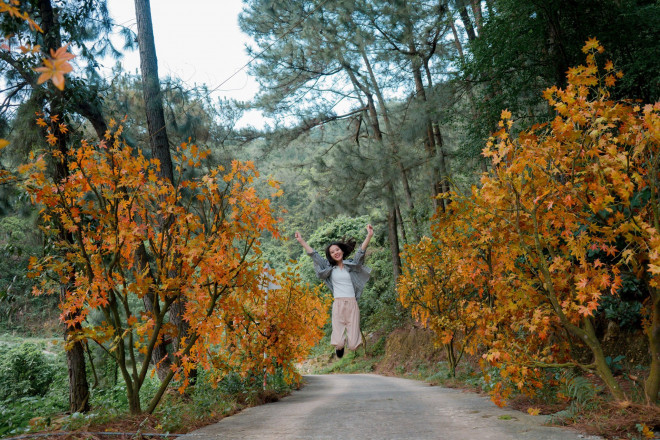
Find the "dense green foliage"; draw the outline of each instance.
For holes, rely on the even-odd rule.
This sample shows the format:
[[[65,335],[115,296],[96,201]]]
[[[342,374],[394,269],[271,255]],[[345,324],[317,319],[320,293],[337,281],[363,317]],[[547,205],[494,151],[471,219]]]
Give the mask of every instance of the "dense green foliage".
[[[4,436],[21,432],[28,426],[28,422],[34,417],[41,414],[51,416],[67,409],[66,370],[62,368],[63,357],[49,351],[43,342],[26,342],[21,344],[2,345],[2,352],[0,356],[0,388],[2,392],[0,399],[0,435]]]
[[[67,372],[61,366],[65,360],[61,347],[39,342],[14,343],[15,339],[3,337],[12,341],[10,345],[2,344],[3,352],[0,356],[0,388],[6,396],[0,399],[0,436],[16,436],[28,431],[55,428],[68,431],[84,428],[92,423],[101,424],[124,417],[129,408],[125,386],[116,370],[116,364],[112,364],[100,353],[95,350],[94,363],[102,380],[95,384],[92,396],[92,412],[85,414],[64,414],[68,407],[67,394]],[[215,383],[202,371],[197,384],[184,395],[174,393],[166,395],[164,403],[155,415],[159,419],[162,431],[169,432],[180,430],[189,423],[216,417],[222,414],[231,413],[243,405],[258,402],[263,391],[261,379],[243,378],[237,374],[228,376],[219,383]],[[268,378],[268,389],[275,393],[285,393],[291,390],[279,373]],[[157,389],[160,381],[152,376],[145,385],[144,405]]]
[[[57,321],[56,298],[37,298],[31,294],[34,280],[27,277],[30,256],[40,255],[43,251],[44,246],[40,232],[35,228],[36,220],[34,211],[26,202],[25,197],[18,197],[15,188],[4,187],[10,193],[5,200],[7,204],[4,216],[0,217],[0,253],[4,256],[0,262],[0,330],[7,332],[28,335],[37,335],[51,332]]]
[[[520,1],[510,0],[493,1],[493,10],[484,22],[482,32],[470,45],[470,55],[466,57],[463,78],[468,84],[476,84],[474,105],[479,117],[470,123],[472,144],[477,152],[483,148],[483,140],[495,129],[502,109],[508,108],[519,123],[529,126],[548,118],[548,109],[539,92],[553,85],[560,87],[566,86],[566,73],[569,68],[582,62],[581,48],[587,39],[597,37],[618,69],[625,73],[615,92],[617,96],[653,102],[660,97],[660,60],[651,54],[660,52],[660,7],[657,2],[645,0],[582,0],[578,1],[558,0],[545,1],[537,0]]]
[[[0,400],[5,400],[33,396],[42,396],[47,393],[54,375],[54,366],[47,359],[41,348],[34,344],[27,343],[5,350],[0,357]]]

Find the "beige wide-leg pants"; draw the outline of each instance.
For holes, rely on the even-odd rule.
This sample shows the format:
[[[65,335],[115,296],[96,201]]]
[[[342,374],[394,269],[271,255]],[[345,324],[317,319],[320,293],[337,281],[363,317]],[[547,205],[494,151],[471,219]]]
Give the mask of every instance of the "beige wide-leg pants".
[[[338,349],[343,348],[345,344],[344,339],[344,332],[346,332],[348,349],[355,350],[361,344],[362,340],[360,329],[360,313],[356,299],[354,298],[335,298],[332,307],[332,331],[330,343]]]

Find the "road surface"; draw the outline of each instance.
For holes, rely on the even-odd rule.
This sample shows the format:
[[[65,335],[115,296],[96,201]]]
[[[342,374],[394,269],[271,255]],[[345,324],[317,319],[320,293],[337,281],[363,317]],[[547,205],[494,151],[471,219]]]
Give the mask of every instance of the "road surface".
[[[513,410],[498,408],[486,397],[458,390],[430,386],[424,382],[369,374],[350,375],[322,375],[304,376],[305,387],[277,402],[250,408],[217,423],[177,438],[182,440],[247,439],[253,440],[288,439],[324,440],[341,439],[496,440],[562,440],[595,439],[599,437],[588,437],[566,428],[543,426],[545,416],[532,416]]]

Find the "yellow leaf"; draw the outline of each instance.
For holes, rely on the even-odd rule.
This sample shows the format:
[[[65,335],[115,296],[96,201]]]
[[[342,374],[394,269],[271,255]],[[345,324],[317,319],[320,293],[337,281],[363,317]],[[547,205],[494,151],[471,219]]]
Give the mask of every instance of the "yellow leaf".
[[[533,415],[531,416],[536,416],[540,414],[540,409],[538,408],[533,408],[531,407],[527,409],[528,414]]]
[[[592,37],[593,38],[588,39],[582,50],[584,53],[588,53],[590,50],[598,48],[599,44],[598,40],[596,38]]]
[[[649,272],[650,272],[655,275],[660,274],[660,266],[653,264],[649,264],[648,267]]]
[[[5,139],[0,139],[0,150],[4,148],[8,145],[9,145],[9,141],[8,141]]]

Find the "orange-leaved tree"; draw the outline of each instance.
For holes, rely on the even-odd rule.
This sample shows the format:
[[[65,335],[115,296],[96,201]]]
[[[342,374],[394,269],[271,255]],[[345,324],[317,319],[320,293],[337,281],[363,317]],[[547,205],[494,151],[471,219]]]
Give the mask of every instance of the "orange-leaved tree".
[[[268,269],[264,269],[262,278],[255,281],[250,290],[259,294],[253,295],[247,300],[236,295],[227,298],[228,302],[225,312],[225,321],[230,322],[233,331],[223,334],[223,342],[211,357],[215,373],[221,376],[230,372],[240,371],[243,377],[249,377],[254,380],[261,379],[265,380],[265,375],[274,375],[277,369],[283,374],[285,381],[298,383],[301,379],[295,364],[304,360],[313,346],[321,339],[331,299],[321,294],[321,285],[314,288],[303,282],[298,274],[290,267],[279,275]]]
[[[445,347],[450,376],[455,377],[457,366],[465,352],[474,352],[479,340],[485,329],[492,309],[492,298],[487,287],[490,275],[489,260],[489,249],[492,243],[481,241],[479,231],[470,226],[470,206],[459,199],[445,210],[438,210],[432,221],[432,237],[424,237],[415,245],[406,245],[401,257],[405,262],[397,287],[399,299],[403,306],[410,309],[413,316],[420,324],[432,330],[437,338],[436,344]],[[455,194],[451,194],[452,199],[456,199]]]
[[[475,290],[485,296],[478,316],[474,316],[476,342],[487,348],[482,361],[497,368],[485,377],[493,383],[493,400],[500,405],[514,389],[531,394],[545,385],[545,368],[580,368],[598,375],[616,399],[627,398],[613,375],[594,327],[594,318],[604,295],[618,295],[624,279],[636,278],[645,299],[643,325],[649,340],[651,360],[645,385],[646,398],[657,403],[660,380],[660,213],[658,205],[659,189],[660,104],[641,106],[611,99],[609,90],[620,76],[609,60],[598,67],[597,58],[604,50],[594,38],[585,44],[586,64],[569,70],[566,89],[550,88],[543,94],[557,115],[550,123],[536,126],[511,138],[511,113],[503,111],[499,131],[492,136],[482,154],[492,160],[492,168],[467,195],[453,194],[454,209],[445,216],[439,214],[433,219],[434,235],[409,252],[407,285],[400,290],[403,302],[411,302],[411,292],[416,289],[417,315],[428,319],[431,313],[441,317],[443,326],[434,326],[440,338],[450,339],[447,323],[459,316],[450,306],[475,299]],[[576,347],[586,348],[592,359],[584,359]],[[446,303],[447,292],[454,302]]]
[[[42,59],[42,65],[33,69],[41,75],[36,79],[37,84],[42,84],[50,79],[59,90],[64,90],[65,81],[64,76],[72,71],[73,67],[67,62],[71,60],[76,56],[68,52],[68,43],[56,49],[50,48],[50,55]],[[26,22],[31,30],[36,32],[43,33],[43,29],[33,20],[27,12],[20,10],[20,0],[0,0],[0,14],[6,14],[12,19]],[[11,52],[15,49],[24,54],[38,54],[41,49],[41,47],[32,43],[26,38],[22,38],[18,35],[13,34],[0,37],[0,50]]]
[[[493,276],[490,287],[494,295],[497,313],[504,321],[493,334],[487,359],[505,371],[506,382],[521,389],[540,386],[540,368],[576,366],[599,375],[616,400],[626,397],[613,375],[594,328],[593,318],[604,294],[617,295],[622,284],[622,273],[631,265],[640,264],[648,291],[646,328],[651,342],[652,360],[646,390],[649,401],[658,401],[658,304],[660,297],[657,286],[658,241],[657,237],[658,123],[658,104],[641,109],[633,104],[611,100],[608,90],[620,75],[609,60],[599,69],[596,58],[603,50],[596,39],[590,39],[583,49],[587,56],[586,64],[569,70],[566,89],[550,88],[543,94],[557,114],[551,123],[521,133],[515,140],[510,137],[510,112],[502,111],[501,128],[489,142],[483,153],[492,160],[492,171],[482,177],[481,188],[475,190],[474,211],[483,219],[477,227],[483,231],[496,230],[507,246],[493,250]],[[582,344],[591,351],[592,360],[579,362],[570,350],[571,344]]]
[[[157,176],[158,161],[147,159],[121,141],[121,128],[112,123],[115,133],[107,133],[106,142],[96,145],[85,142],[68,152],[69,177],[59,182],[47,178],[45,154],[20,170],[27,174],[25,187],[42,209],[43,229],[59,252],[31,262],[35,273],[42,276],[38,294],[57,293],[59,284],[67,287],[61,303],[62,317],[70,327],[81,325],[71,338],[96,341],[116,360],[125,382],[130,412],[141,413],[140,391],[148,374],[154,346],[165,344],[177,335],[177,327],[166,320],[173,302],[182,299],[186,306],[183,318],[190,323],[191,332],[181,343],[174,354],[176,362],[145,410],[152,413],[173,377],[178,379],[182,389],[187,383],[187,373],[198,366],[209,367],[209,350],[221,348],[228,335],[241,329],[240,323],[249,316],[250,306],[266,289],[251,289],[262,276],[259,247],[262,233],[278,236],[269,198],[258,197],[254,182],[258,174],[251,163],[234,161],[227,170],[220,166],[193,178],[182,178],[182,170],[197,168],[206,154],[193,145],[182,144],[175,156],[177,173],[174,184]],[[149,311],[134,308],[146,294],[153,299],[153,308]],[[145,245],[148,264],[136,261],[138,247]],[[71,234],[75,240],[61,240],[61,229]],[[92,311],[99,311],[103,317],[100,323],[91,318]],[[312,305],[303,298],[299,304],[304,311]],[[55,160],[64,160],[54,150]],[[51,135],[49,143],[58,142]],[[271,182],[275,192],[278,184]]]

